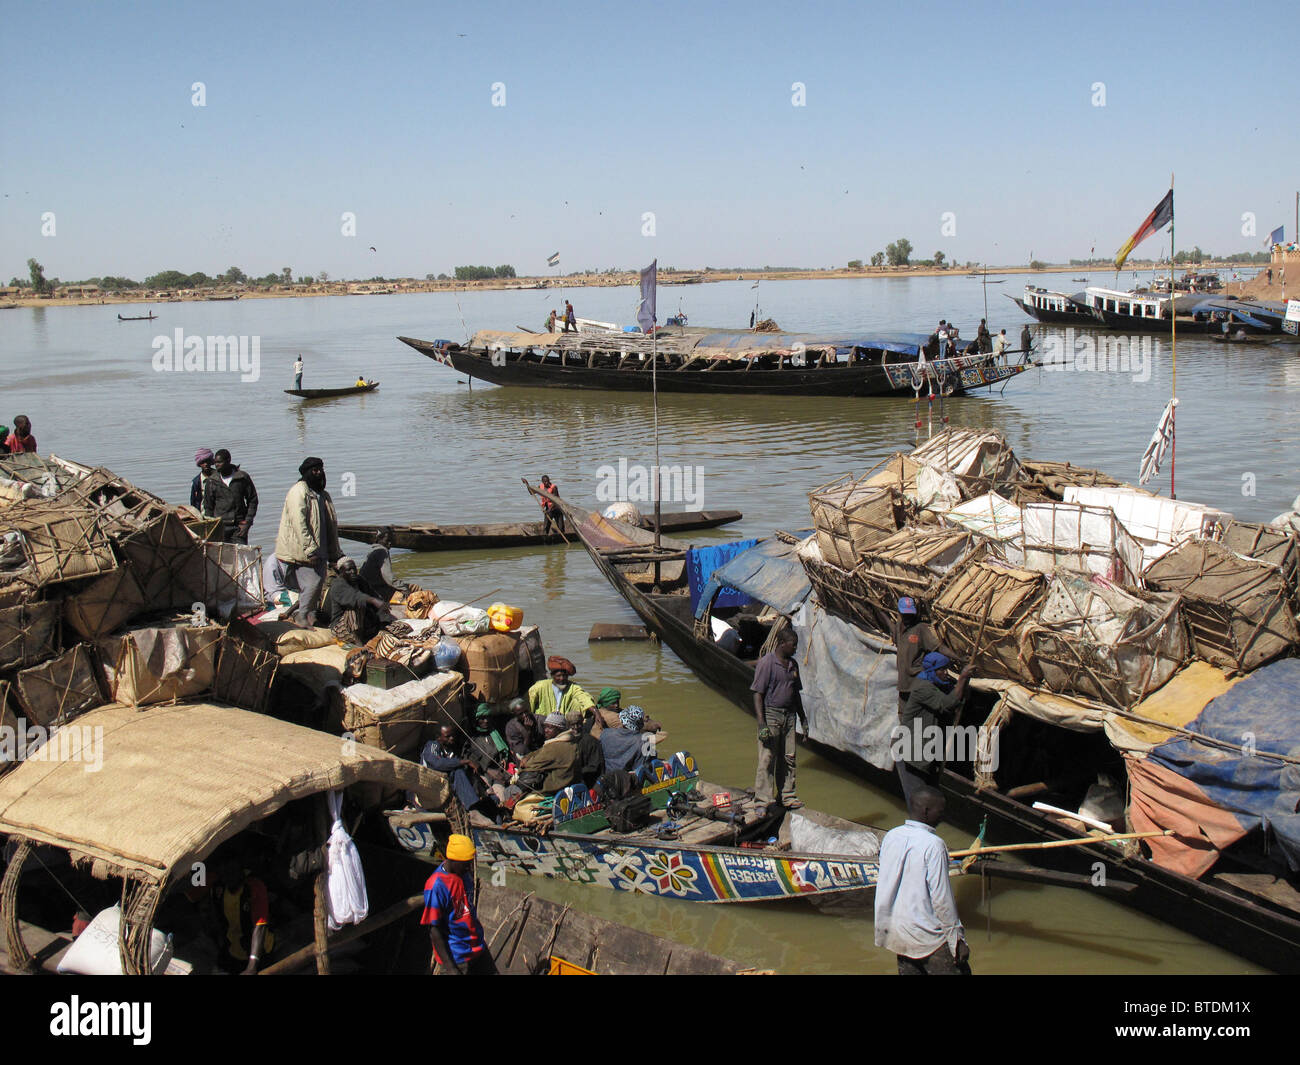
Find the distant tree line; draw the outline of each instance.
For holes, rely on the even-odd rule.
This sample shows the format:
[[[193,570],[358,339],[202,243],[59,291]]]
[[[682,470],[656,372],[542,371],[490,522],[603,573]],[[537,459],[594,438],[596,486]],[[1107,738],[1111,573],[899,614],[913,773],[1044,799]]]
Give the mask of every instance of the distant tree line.
[[[502,265],[494,268],[486,266],[457,266],[454,272],[455,280],[460,281],[486,280],[496,278],[514,278],[518,275],[512,265]]]

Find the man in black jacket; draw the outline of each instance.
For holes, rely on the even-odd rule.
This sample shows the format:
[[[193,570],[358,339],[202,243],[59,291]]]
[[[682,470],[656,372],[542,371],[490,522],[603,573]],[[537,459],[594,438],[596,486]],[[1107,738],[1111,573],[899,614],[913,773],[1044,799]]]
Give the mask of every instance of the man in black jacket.
[[[213,457],[216,469],[204,482],[203,511],[204,516],[222,519],[221,535],[222,541],[243,544],[248,543],[248,534],[258,509],[258,496],[251,478],[237,466],[232,463],[229,451],[223,448],[216,451]]]

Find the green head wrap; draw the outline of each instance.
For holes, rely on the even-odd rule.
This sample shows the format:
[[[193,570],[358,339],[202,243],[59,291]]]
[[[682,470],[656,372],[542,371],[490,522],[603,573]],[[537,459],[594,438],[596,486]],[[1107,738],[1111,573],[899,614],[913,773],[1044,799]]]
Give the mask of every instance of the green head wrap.
[[[601,708],[605,708],[621,701],[621,692],[611,687],[606,687],[601,689],[597,699],[597,706]]]

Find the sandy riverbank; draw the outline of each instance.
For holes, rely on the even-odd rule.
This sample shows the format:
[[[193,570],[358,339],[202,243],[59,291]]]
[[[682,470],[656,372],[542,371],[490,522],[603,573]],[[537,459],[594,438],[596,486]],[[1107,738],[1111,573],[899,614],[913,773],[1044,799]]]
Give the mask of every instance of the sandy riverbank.
[[[554,277],[501,278],[467,282],[402,280],[385,283],[383,292],[356,291],[357,286],[376,283],[343,282],[311,285],[273,286],[267,289],[242,290],[239,299],[275,299],[332,296],[359,296],[482,290],[549,290],[631,286],[638,283],[637,272],[621,272],[610,274],[589,274]],[[952,276],[968,276],[972,272],[958,266],[950,269],[912,266],[896,267],[753,271],[742,272],[694,271],[659,272],[660,287],[731,281],[772,281]],[[100,296],[44,297],[23,296],[0,299],[0,307],[115,306],[156,306],[166,303],[191,302],[232,302],[220,293],[215,297],[197,293],[160,298],[127,293]],[[987,276],[1052,273],[1097,275],[1103,282],[1110,270],[1066,265],[1050,265],[1036,270],[1026,266],[988,267]],[[1150,262],[1129,262],[1125,271],[1147,271],[1156,265]],[[1233,270],[1232,264],[1206,263],[1200,269]]]

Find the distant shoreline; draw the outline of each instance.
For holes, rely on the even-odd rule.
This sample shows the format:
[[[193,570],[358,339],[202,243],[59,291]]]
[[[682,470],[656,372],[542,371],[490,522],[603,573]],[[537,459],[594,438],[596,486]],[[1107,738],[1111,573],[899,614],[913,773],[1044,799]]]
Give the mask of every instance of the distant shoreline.
[[[389,282],[331,282],[323,284],[280,286],[256,290],[238,290],[238,299],[272,299],[480,291],[553,291],[588,288],[633,286],[638,283],[638,273],[574,275],[561,278],[543,277],[495,278],[469,282],[400,280]],[[822,270],[780,270],[737,273],[715,270],[659,272],[659,285],[664,288],[720,282],[898,278],[979,275],[984,272],[960,268],[908,267],[865,267],[856,271],[845,268]],[[163,297],[145,297],[135,294],[57,296],[51,297],[17,296],[0,297],[3,307],[114,306],[157,306],[167,303],[206,302],[232,302],[233,289],[218,289],[213,292],[174,294]],[[989,267],[988,276],[1054,273],[1113,274],[1112,270],[1093,267],[1050,265],[1037,270],[1027,266]],[[1256,269],[1258,264],[1210,263],[1200,264],[1199,269]],[[1162,264],[1152,262],[1127,263],[1124,272],[1149,271]],[[1190,268],[1176,267],[1176,273]]]

